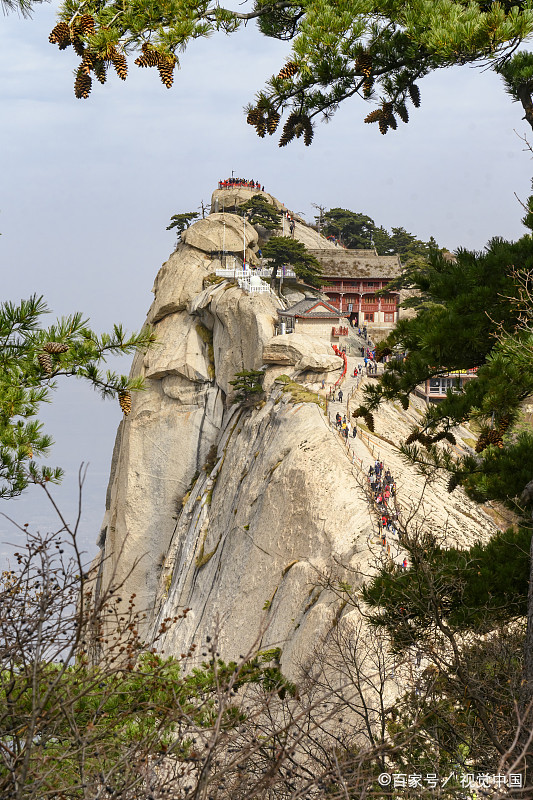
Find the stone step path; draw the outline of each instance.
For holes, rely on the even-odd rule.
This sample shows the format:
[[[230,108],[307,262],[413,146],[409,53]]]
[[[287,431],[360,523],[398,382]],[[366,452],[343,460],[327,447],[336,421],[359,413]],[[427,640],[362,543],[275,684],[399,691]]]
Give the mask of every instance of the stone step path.
[[[346,415],[348,421],[348,402],[360,385],[370,380],[365,374],[353,378],[353,371],[355,366],[359,367],[362,360],[360,357],[348,356],[347,361],[348,366],[347,373],[342,385],[343,398],[342,402],[329,400],[327,405],[329,422],[333,433],[338,437],[346,451],[346,455],[365,481],[365,491],[369,466],[374,464],[376,458],[380,459],[379,445],[365,432],[358,429],[357,437],[353,438],[352,434],[346,439],[339,433],[335,423],[336,414]],[[386,539],[386,547],[382,546],[381,539],[369,539],[369,546],[377,553],[383,555],[387,554],[398,566],[402,564],[405,554],[402,549],[397,535],[390,534]],[[377,519],[379,514],[368,486],[368,500],[371,512]],[[351,427],[358,421],[351,417],[349,419]],[[378,376],[383,370],[383,366],[378,363]],[[338,397],[338,388],[334,395]],[[354,407],[353,401],[351,407],[352,411]]]

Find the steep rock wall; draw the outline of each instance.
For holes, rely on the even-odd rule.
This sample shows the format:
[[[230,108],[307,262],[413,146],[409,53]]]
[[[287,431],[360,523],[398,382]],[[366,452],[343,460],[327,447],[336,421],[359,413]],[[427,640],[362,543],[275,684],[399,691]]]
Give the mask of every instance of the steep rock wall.
[[[107,495],[106,512],[100,536],[102,559],[100,581],[124,584],[124,593],[136,593],[138,608],[151,609],[157,589],[160,563],[165,558],[183,498],[219,435],[231,388],[229,383],[237,371],[260,367],[263,343],[271,338],[279,300],[268,294],[249,296],[228,281],[208,285],[219,263],[211,254],[182,242],[159,272],[154,285],[155,298],[146,319],[158,335],[158,342],[147,354],[135,356],[131,374],[145,377],[146,389],[133,395],[132,411],[119,428]],[[214,238],[219,234],[225,215],[214,215],[218,218],[210,223]],[[205,236],[208,219],[199,223]],[[132,564],[138,559],[139,564],[130,576]]]

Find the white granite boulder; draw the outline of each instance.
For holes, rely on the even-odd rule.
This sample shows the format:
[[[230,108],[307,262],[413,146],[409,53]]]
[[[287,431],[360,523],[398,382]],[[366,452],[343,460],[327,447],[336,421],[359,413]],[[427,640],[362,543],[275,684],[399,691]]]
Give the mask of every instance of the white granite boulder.
[[[334,354],[330,344],[322,339],[298,333],[292,333],[272,337],[265,345],[263,349],[263,362],[269,364],[277,364],[295,366],[301,370],[307,369],[315,371],[322,371],[336,369],[342,366],[342,359]]]

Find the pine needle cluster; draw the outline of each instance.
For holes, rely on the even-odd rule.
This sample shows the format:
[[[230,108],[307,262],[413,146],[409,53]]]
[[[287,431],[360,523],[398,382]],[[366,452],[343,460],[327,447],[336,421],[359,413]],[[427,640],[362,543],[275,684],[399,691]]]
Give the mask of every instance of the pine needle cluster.
[[[92,331],[79,313],[64,318],[47,328],[42,327],[41,320],[48,310],[41,297],[34,296],[16,305],[8,302],[0,304],[0,335],[4,344],[0,353],[0,498],[19,495],[31,482],[59,481],[63,473],[60,469],[41,466],[34,460],[46,456],[52,444],[51,438],[43,433],[43,427],[37,418],[41,403],[49,402],[59,376],[78,377],[88,382],[104,397],[117,397],[125,413],[131,408],[130,391],[142,389],[142,381],[100,369],[109,355],[134,353],[137,348],[146,348],[155,341],[154,334],[148,330],[128,336],[119,325],[115,326],[112,334],[99,335]]]

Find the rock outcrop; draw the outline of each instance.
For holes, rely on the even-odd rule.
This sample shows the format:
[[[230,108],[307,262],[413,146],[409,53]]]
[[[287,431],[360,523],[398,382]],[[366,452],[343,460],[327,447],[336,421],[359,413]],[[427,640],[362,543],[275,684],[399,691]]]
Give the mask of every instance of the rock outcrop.
[[[341,369],[343,365],[343,360],[333,352],[330,344],[324,340],[298,333],[284,334],[273,337],[264,345],[262,359],[265,364],[275,364],[293,366],[300,371],[307,370],[321,372]]]
[[[188,245],[206,253],[227,251],[240,253],[247,252],[247,262],[251,256],[257,248],[258,234],[256,230],[251,224],[247,224],[242,217],[228,213],[214,213],[206,218],[198,221],[182,233],[181,240]]]
[[[162,643],[166,653],[186,651],[192,641],[201,641],[219,627],[219,648],[223,658],[235,657],[256,646],[282,646],[282,667],[290,676],[340,612],[339,598],[318,586],[318,576],[325,573],[363,575],[379,555],[373,543],[375,525],[364,490],[366,470],[373,456],[368,444],[358,440],[358,459],[353,462],[332,430],[317,397],[316,386],[323,379],[331,386],[340,374],[340,362],[328,345],[301,335],[272,336],[280,300],[271,293],[248,295],[230,281],[215,277],[221,236],[228,236],[230,214],[218,213],[196,223],[184,234],[182,243],[161,269],[154,284],[155,297],[147,318],[158,334],[158,344],[147,353],[136,355],[131,372],[146,379],[146,389],[134,395],[131,414],[121,423],[116,440],[101,538],[99,585],[120,584],[125,599],[135,592],[138,609],[147,610],[145,636],[156,630],[161,620],[189,606],[189,615],[167,633]],[[266,396],[259,404],[235,403],[232,382],[237,371],[264,368]],[[490,526],[463,494],[449,521],[450,530],[470,530],[472,538],[480,538]],[[386,411],[390,442],[381,441],[381,457],[396,458],[394,427],[403,411],[391,407]],[[402,483],[413,496],[423,491],[423,478],[403,467]],[[283,373],[298,380],[302,373],[313,373],[313,392],[279,377]],[[258,241],[250,226],[248,245],[251,250]],[[436,513],[445,518],[440,497]]]

